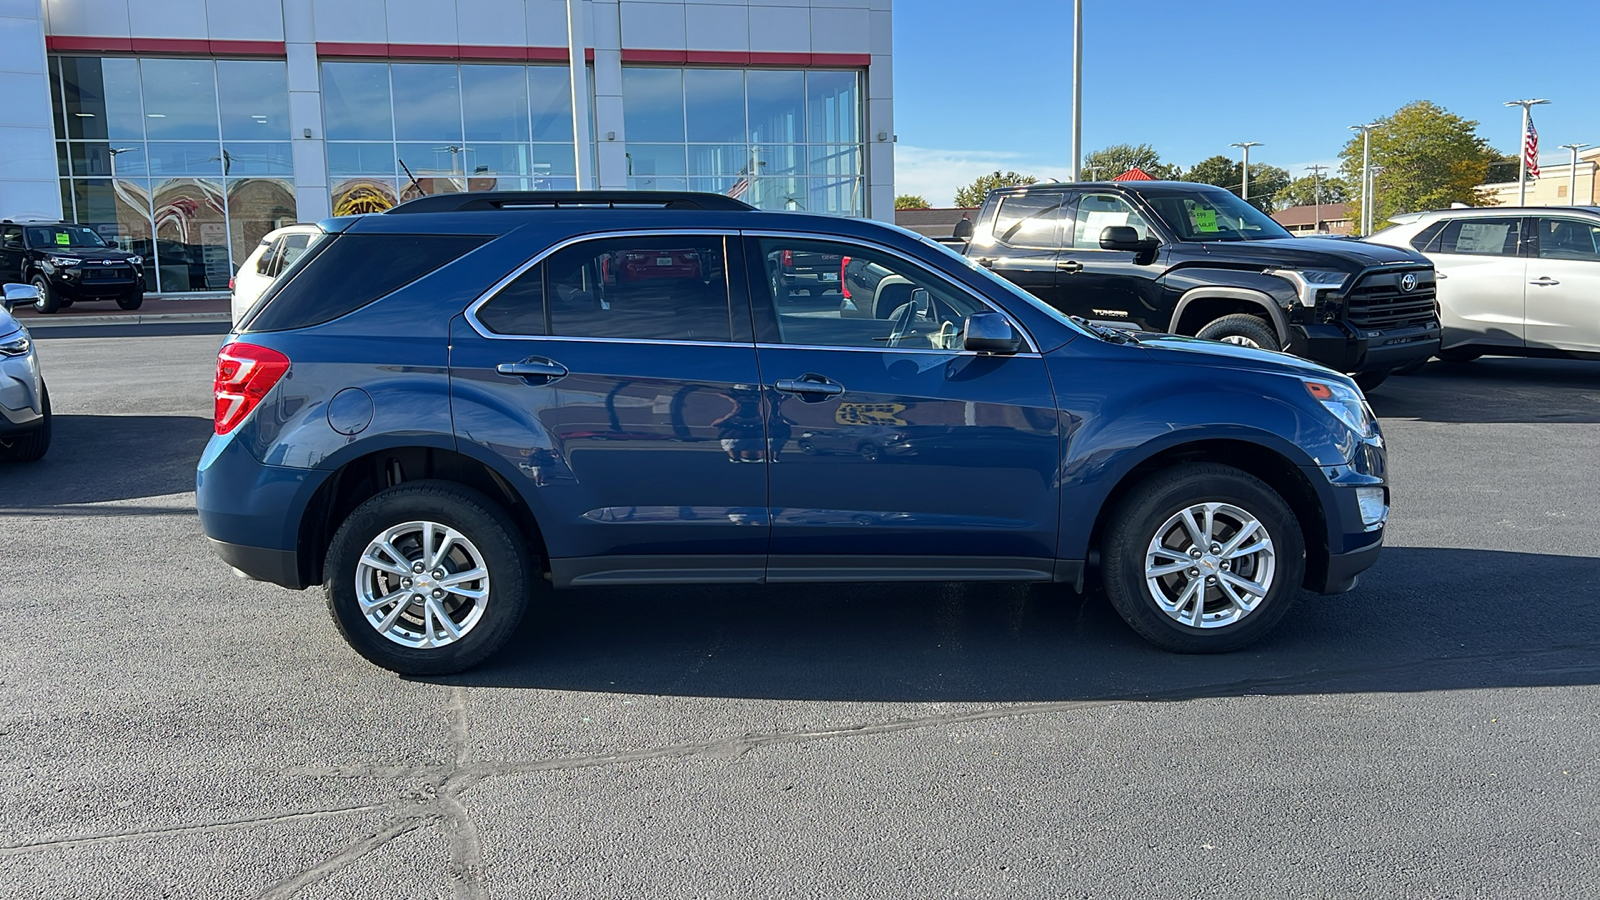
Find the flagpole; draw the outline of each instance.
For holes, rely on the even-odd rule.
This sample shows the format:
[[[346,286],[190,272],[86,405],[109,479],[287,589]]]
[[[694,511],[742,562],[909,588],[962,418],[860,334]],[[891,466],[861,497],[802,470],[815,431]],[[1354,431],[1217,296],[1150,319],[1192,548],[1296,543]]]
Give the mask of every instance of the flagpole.
[[[1522,107],[1522,129],[1519,138],[1519,195],[1518,206],[1524,206],[1526,202],[1526,178],[1528,162],[1528,145],[1529,125],[1531,117],[1531,106],[1550,103],[1548,99],[1530,99],[1504,102],[1506,107],[1517,106]]]

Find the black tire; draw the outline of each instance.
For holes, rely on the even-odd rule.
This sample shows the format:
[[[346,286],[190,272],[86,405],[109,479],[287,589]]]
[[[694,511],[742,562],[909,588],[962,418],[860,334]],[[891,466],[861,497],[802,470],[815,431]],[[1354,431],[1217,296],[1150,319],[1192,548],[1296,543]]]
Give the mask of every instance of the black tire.
[[[1386,370],[1378,372],[1367,372],[1354,375],[1353,379],[1364,392],[1369,392],[1375,389],[1385,382],[1392,372]]]
[[[333,620],[349,644],[366,659],[383,668],[405,675],[445,675],[470,669],[491,656],[505,644],[521,621],[527,605],[534,555],[520,529],[503,508],[478,491],[447,481],[423,480],[390,487],[361,504],[345,519],[331,541],[326,561],[324,591]],[[459,531],[478,551],[490,584],[479,620],[458,639],[441,647],[420,648],[404,646],[384,636],[361,613],[357,592],[358,564],[371,541],[391,527],[413,521],[433,522]]]
[[[63,305],[59,292],[54,289],[47,278],[43,274],[33,276],[30,282],[38,293],[39,297],[35,302],[34,307],[36,311],[42,314],[52,314],[58,311]]]
[[[1429,361],[1429,358],[1424,358],[1394,369],[1389,374],[1401,376],[1409,375],[1421,370]]]
[[[1247,341],[1260,349],[1276,351],[1281,349],[1281,345],[1270,323],[1254,315],[1248,314],[1230,314],[1212,321],[1199,330],[1195,337],[1209,340],[1224,341],[1233,338],[1228,342],[1237,343]]]
[[[26,434],[0,439],[0,461],[13,462],[30,462],[39,460],[46,454],[51,442],[53,427],[53,419],[48,391],[47,387],[41,383],[41,395],[43,416],[39,426],[33,431]]]
[[[1299,594],[1305,566],[1304,542],[1300,526],[1288,504],[1268,485],[1243,471],[1217,463],[1190,463],[1161,471],[1137,485],[1116,507],[1108,523],[1102,547],[1102,581],[1113,607],[1135,631],[1159,648],[1182,653],[1211,653],[1235,650],[1258,640],[1281,620]],[[1255,517],[1272,541],[1274,573],[1263,597],[1231,623],[1207,628],[1181,623],[1157,604],[1146,578],[1146,560],[1150,545],[1171,518],[1190,506],[1206,502],[1227,503]],[[1201,615],[1231,604],[1206,586]],[[1188,574],[1172,574],[1165,578],[1186,583]]]
[[[1442,361],[1450,363],[1464,363],[1473,361],[1483,356],[1481,352],[1463,349],[1452,349],[1448,350],[1442,350],[1436,355]]]
[[[857,451],[861,458],[869,462],[877,462],[881,457],[881,450],[877,445],[871,442],[863,442],[858,446]]]
[[[142,291],[135,291],[118,298],[117,299],[117,304],[121,309],[128,310],[138,310],[142,305],[144,296]]]

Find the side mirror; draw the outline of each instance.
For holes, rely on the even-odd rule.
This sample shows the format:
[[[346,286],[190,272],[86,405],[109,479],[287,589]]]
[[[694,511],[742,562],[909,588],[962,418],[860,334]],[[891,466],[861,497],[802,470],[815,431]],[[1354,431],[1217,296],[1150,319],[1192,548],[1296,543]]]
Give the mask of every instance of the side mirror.
[[[1154,261],[1155,252],[1159,247],[1159,241],[1152,238],[1141,239],[1136,229],[1126,225],[1106,226],[1100,234],[1099,245],[1101,249],[1133,252],[1137,254],[1133,262],[1138,265],[1147,265]]]
[[[31,285],[14,283],[6,283],[3,288],[3,300],[4,308],[8,312],[18,305],[35,303],[39,298],[38,290]]]
[[[966,318],[964,325],[964,350],[1000,354],[1017,353],[1022,341],[1006,317],[994,311],[974,312]]]

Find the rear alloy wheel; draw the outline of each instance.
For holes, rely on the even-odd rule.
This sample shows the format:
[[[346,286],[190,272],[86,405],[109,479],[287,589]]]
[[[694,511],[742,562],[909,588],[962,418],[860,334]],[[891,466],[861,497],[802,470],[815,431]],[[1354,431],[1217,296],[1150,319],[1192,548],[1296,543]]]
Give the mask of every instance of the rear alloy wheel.
[[[48,389],[41,382],[42,417],[36,429],[28,433],[0,439],[0,461],[15,462],[30,462],[40,460],[47,451],[51,441],[53,425]]]
[[[34,305],[36,311],[42,314],[52,314],[58,311],[64,305],[60,293],[53,288],[48,279],[43,275],[35,275],[30,282],[39,295]]]
[[[144,297],[142,291],[134,291],[117,298],[116,302],[121,309],[128,310],[136,310],[141,307]]]
[[[1201,328],[1196,336],[1203,339],[1223,342],[1260,349],[1276,351],[1282,348],[1270,324],[1256,316],[1248,314],[1231,314],[1216,319]]]
[[[1200,653],[1232,651],[1255,641],[1277,624],[1297,596],[1304,573],[1304,543],[1298,522],[1286,502],[1265,483],[1235,468],[1198,462],[1166,470],[1142,482],[1117,506],[1105,536],[1102,577],[1110,601],[1132,628],[1155,645],[1174,652]]]
[[[501,507],[478,492],[446,481],[417,481],[384,490],[355,509],[334,536],[327,559],[325,593],[336,624],[352,647],[374,664],[406,675],[442,675],[470,669],[500,649],[519,623],[526,607],[530,568],[521,532]]]

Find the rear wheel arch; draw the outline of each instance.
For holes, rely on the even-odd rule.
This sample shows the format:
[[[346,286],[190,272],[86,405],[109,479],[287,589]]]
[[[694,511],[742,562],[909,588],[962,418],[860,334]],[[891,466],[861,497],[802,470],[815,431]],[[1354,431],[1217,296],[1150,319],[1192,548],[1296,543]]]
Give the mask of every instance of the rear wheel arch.
[[[1204,286],[1191,289],[1179,299],[1173,313],[1170,330],[1174,334],[1194,336],[1207,324],[1226,315],[1237,314],[1255,315],[1269,322],[1281,346],[1288,347],[1290,340],[1288,320],[1283,308],[1268,294],[1250,289],[1215,286]]]
[[[300,581],[308,586],[322,583],[329,544],[342,522],[361,504],[384,489],[399,484],[426,479],[453,483],[472,488],[495,502],[507,512],[521,531],[520,539],[543,560],[547,558],[546,544],[534,513],[509,480],[485,462],[455,450],[423,446],[398,446],[376,450],[346,461],[315,489],[301,516],[297,540]]]
[[[1305,584],[1317,584],[1326,574],[1329,553],[1326,514],[1321,497],[1297,464],[1278,450],[1260,443],[1234,438],[1191,441],[1154,449],[1128,467],[1100,503],[1089,539],[1089,562],[1098,565],[1101,545],[1110,519],[1125,497],[1146,480],[1173,467],[1193,462],[1215,463],[1238,469],[1266,483],[1290,506],[1304,536],[1306,555]]]

